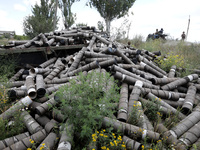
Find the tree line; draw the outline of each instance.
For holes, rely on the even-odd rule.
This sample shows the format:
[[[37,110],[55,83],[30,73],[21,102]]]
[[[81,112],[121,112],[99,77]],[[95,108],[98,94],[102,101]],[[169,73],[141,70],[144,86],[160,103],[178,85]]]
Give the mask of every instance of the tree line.
[[[24,32],[28,37],[32,38],[36,36],[40,33],[43,33],[53,31],[57,29],[58,27],[58,22],[59,20],[57,16],[57,8],[61,9],[62,15],[63,24],[65,28],[65,29],[69,29],[75,22],[76,18],[76,14],[73,13],[71,9],[72,5],[76,2],[81,1],[79,0],[40,0],[40,6],[36,3],[32,8],[32,15],[26,16],[23,22],[23,28]],[[129,9],[133,6],[135,0],[88,0],[86,3],[87,6],[96,9],[104,20],[106,25],[106,31],[109,35],[110,33],[110,29],[111,23],[114,19],[118,19],[128,14]],[[103,29],[102,23],[98,22],[98,28]]]

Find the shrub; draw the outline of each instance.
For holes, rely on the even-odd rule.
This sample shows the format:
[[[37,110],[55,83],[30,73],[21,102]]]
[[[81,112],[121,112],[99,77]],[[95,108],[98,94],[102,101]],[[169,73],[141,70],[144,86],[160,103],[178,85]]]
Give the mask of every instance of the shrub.
[[[61,102],[60,108],[65,117],[68,118],[69,123],[74,125],[74,129],[78,141],[75,145],[77,150],[80,143],[85,144],[79,147],[83,147],[87,145],[91,139],[91,136],[94,131],[100,129],[103,116],[107,116],[111,117],[114,112],[112,109],[108,109],[114,104],[111,104],[119,101],[119,95],[118,88],[112,77],[110,77],[109,73],[100,73],[93,71],[86,76],[84,76],[81,72],[78,79],[78,83],[74,80],[70,80],[70,85],[67,85],[59,89],[57,93]]]

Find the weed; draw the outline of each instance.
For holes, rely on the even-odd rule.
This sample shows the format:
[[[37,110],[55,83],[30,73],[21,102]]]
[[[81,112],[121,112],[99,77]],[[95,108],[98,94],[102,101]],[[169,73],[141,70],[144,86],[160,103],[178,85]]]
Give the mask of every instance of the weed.
[[[134,103],[132,111],[130,115],[128,116],[130,116],[127,121],[128,122],[133,125],[140,126],[141,127],[143,123],[143,121],[141,117],[140,118],[141,114],[141,106],[139,102],[138,101],[134,101]]]
[[[96,146],[100,147],[103,150],[103,149],[108,150],[125,150],[126,148],[126,146],[124,142],[122,142],[122,138],[120,134],[116,134],[112,132],[109,130],[102,129],[101,131],[94,131],[96,132],[92,134],[92,141],[91,145],[94,145],[90,147],[92,150],[95,150]]]
[[[61,102],[60,108],[62,112],[68,119],[69,123],[74,125],[74,129],[78,141],[75,145],[77,146],[81,143],[87,145],[91,139],[91,135],[95,130],[100,128],[103,117],[101,116],[107,116],[111,117],[113,115],[114,111],[109,108],[111,105],[119,100],[119,95],[118,88],[114,81],[114,79],[110,77],[109,73],[100,73],[93,71],[86,76],[80,73],[79,78],[79,84],[74,80],[70,80],[70,85],[67,85],[59,89],[57,93],[60,98]],[[107,85],[105,85],[112,82],[111,87],[106,89]],[[82,144],[82,148],[84,147]],[[74,148],[77,149],[79,148]]]
[[[0,135],[0,140],[2,140],[6,138],[14,136],[24,131],[25,127],[25,125],[23,123],[22,118],[20,118],[20,112],[16,113],[11,121],[7,120],[4,120],[0,119],[0,133],[1,137]]]

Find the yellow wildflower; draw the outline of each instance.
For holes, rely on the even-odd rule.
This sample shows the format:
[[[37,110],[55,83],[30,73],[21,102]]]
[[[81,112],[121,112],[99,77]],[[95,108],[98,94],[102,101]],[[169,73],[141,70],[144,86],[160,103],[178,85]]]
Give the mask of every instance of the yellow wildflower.
[[[105,135],[101,133],[98,135],[103,136]]]
[[[101,149],[106,149],[106,146],[102,146]]]
[[[41,149],[39,150],[43,150],[44,146],[43,146],[39,148]]]
[[[144,150],[144,145],[141,146],[142,150]]]
[[[115,146],[114,145],[111,141],[110,144],[111,146]]]
[[[115,139],[114,142],[117,147],[117,143]]]
[[[105,135],[103,136],[106,138],[109,136]]]
[[[127,146],[123,144],[120,146],[125,148]]]
[[[44,144],[46,143],[42,143],[42,146],[46,145]]]
[[[105,129],[103,129],[103,132],[105,132]]]
[[[27,150],[33,150],[31,148],[27,148]],[[30,140],[29,139],[29,141],[30,141]]]

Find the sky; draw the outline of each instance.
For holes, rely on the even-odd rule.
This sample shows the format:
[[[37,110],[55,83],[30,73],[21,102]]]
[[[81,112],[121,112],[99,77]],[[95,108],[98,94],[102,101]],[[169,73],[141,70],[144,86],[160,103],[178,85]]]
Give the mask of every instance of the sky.
[[[129,16],[124,17],[119,19],[116,19],[111,22],[111,29],[119,28],[122,24],[126,18],[129,21],[127,25],[130,24],[129,38],[131,39],[137,36],[141,36],[146,38],[149,33],[154,33],[156,29],[160,29],[163,28],[165,34],[168,34],[168,38],[176,39],[180,40],[183,31],[187,32],[189,16],[190,16],[190,21],[188,34],[187,41],[191,42],[195,42],[200,43],[200,0],[190,0],[192,1],[184,0],[136,0],[136,1],[129,11]],[[9,31],[15,31],[18,36],[23,34],[23,21],[26,16],[31,15],[31,7],[36,3],[40,4],[40,0],[0,0],[0,19],[1,21],[0,26],[0,30]],[[87,0],[80,0],[80,2],[77,2],[72,5],[72,12],[76,13],[77,19],[75,23],[84,23],[90,26],[97,26],[97,21],[105,21],[100,15],[95,8],[91,8],[85,5]],[[60,17],[59,26],[59,30],[63,29],[62,18]],[[60,11],[57,13],[60,15]],[[133,12],[133,15],[130,13]]]

